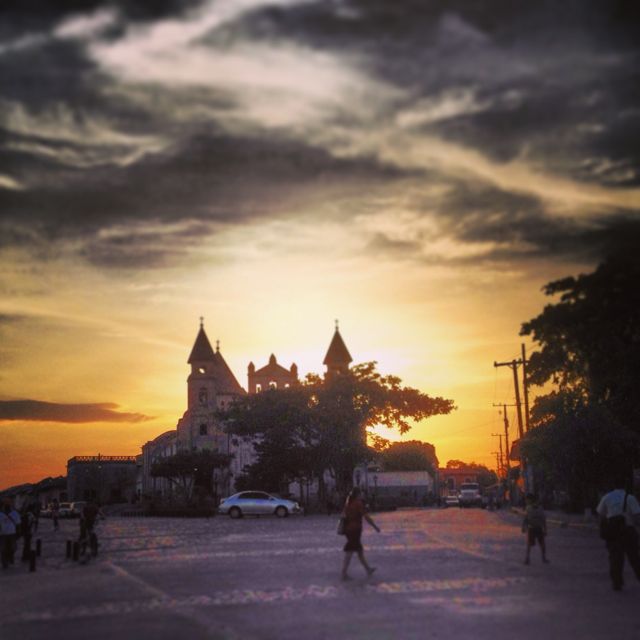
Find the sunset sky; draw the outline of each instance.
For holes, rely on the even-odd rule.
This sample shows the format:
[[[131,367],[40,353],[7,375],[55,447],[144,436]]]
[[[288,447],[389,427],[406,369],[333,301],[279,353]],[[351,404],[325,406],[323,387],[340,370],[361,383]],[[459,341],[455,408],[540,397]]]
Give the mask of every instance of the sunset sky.
[[[263,366],[272,352],[285,367],[296,361],[301,373],[319,372],[338,317],[342,336],[356,362],[378,360],[380,371],[399,375],[405,384],[455,400],[457,411],[416,426],[406,438],[432,441],[442,464],[453,457],[493,465],[502,418],[492,403],[513,402],[512,374],[492,362],[519,357],[519,325],[539,313],[546,302],[540,288],[551,279],[591,270],[617,237],[637,228],[640,199],[640,17],[632,2],[589,0],[519,2],[443,0],[244,0],[125,2],[23,0],[0,10],[0,425],[3,450],[0,487],[65,473],[66,459],[78,454],[138,454],[141,444],[175,425],[186,408],[187,359],[203,315],[206,331],[245,388],[248,362]]]

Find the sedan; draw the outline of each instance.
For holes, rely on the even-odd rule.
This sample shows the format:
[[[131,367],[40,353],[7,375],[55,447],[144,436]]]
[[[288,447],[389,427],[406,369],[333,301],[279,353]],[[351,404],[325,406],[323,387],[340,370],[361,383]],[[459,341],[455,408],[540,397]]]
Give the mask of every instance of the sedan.
[[[68,502],[60,502],[59,507],[58,514],[60,518],[69,518],[73,517],[73,512],[72,503]]]
[[[455,492],[450,492],[445,498],[444,502],[445,506],[449,507],[450,506],[460,506],[460,500],[458,494]]]
[[[299,503],[276,497],[264,492],[256,491],[245,491],[221,500],[218,510],[220,514],[227,514],[232,518],[240,518],[244,515],[275,515],[279,517],[286,517],[291,514],[298,514],[302,512]]]

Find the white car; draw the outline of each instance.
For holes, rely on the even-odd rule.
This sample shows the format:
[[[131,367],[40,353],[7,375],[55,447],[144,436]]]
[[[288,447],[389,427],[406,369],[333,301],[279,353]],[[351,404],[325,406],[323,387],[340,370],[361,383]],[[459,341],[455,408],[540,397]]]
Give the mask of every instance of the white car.
[[[71,508],[71,517],[76,518],[80,518],[83,514],[83,510],[87,503],[86,501],[77,501],[72,503]]]
[[[72,517],[72,503],[68,502],[60,502],[58,510],[58,514],[59,518],[68,518]]]
[[[446,507],[455,506],[460,506],[460,502],[459,498],[458,493],[454,491],[450,491],[448,495],[445,498],[444,503]]]
[[[245,491],[233,495],[227,498],[222,499],[218,508],[218,513],[228,515],[232,518],[240,518],[246,515],[275,515],[279,517],[286,517],[289,515],[303,513],[297,502],[276,497],[264,492],[258,491]]]

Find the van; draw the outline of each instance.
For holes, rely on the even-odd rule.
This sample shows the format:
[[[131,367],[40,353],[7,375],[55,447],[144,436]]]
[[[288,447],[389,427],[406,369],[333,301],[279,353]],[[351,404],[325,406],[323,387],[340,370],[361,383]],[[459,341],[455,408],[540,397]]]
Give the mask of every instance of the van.
[[[482,496],[480,491],[480,487],[478,483],[463,483],[460,487],[460,495],[459,493],[460,506],[465,507],[477,506],[482,507]]]

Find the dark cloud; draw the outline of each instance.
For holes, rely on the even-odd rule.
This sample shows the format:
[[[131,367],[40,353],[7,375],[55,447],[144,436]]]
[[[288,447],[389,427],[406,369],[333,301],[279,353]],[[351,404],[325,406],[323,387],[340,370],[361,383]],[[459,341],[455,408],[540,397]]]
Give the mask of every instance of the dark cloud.
[[[62,20],[80,15],[84,15],[102,9],[117,9],[125,21],[146,22],[183,14],[202,5],[204,0],[157,0],[141,3],[124,0],[64,0],[64,2],[52,2],[48,0],[9,0],[0,4],[0,37],[21,36],[36,32],[49,31]]]
[[[534,196],[517,192],[510,192],[486,183],[474,182],[457,182],[439,204],[444,229],[455,238],[467,243],[494,243],[498,246],[485,254],[487,259],[504,261],[531,258],[564,259],[568,258],[599,259],[617,249],[625,239],[640,239],[640,220],[635,211],[619,211],[606,216],[585,218],[561,216],[549,204]]]
[[[195,134],[169,153],[153,155],[129,167],[99,167],[80,171],[57,167],[50,162],[49,179],[45,184],[23,191],[0,190],[1,225],[6,231],[3,237],[7,243],[14,246],[21,241],[26,246],[56,246],[49,243],[76,238],[85,243],[81,251],[89,260],[104,266],[160,266],[179,253],[187,240],[196,241],[224,225],[237,224],[272,215],[285,203],[308,190],[328,189],[360,190],[371,181],[393,181],[406,176],[404,172],[370,158],[339,159],[322,150],[299,143],[275,138],[247,138],[202,133]],[[185,222],[184,228],[144,233],[133,233],[143,224],[168,225]],[[132,235],[100,236],[100,231],[118,225],[131,226]]]
[[[117,22],[96,36],[108,42],[120,39],[131,24],[184,15],[204,3],[193,0],[163,0],[153,3],[29,0],[3,4],[0,16],[1,73],[0,104],[0,161],[23,190],[0,189],[0,247],[25,247],[42,259],[67,251],[71,240],[77,253],[97,266],[129,269],[166,266],[180,259],[184,251],[224,228],[282,214],[283,209],[305,211],[305,199],[324,192],[328,198],[357,193],[365,200],[371,185],[390,185],[415,176],[370,157],[338,158],[307,141],[304,132],[255,131],[244,135],[224,133],[214,115],[174,117],[188,105],[228,115],[239,107],[229,93],[208,89],[121,84],[101,70],[87,52],[88,41],[53,37],[53,30],[65,19],[103,9],[117,9]],[[637,3],[627,0],[515,3],[510,0],[405,0],[347,0],[261,7],[211,31],[198,45],[221,49],[240,43],[293,41],[318,50],[349,55],[349,62],[374,78],[402,89],[401,96],[380,106],[387,121],[404,112],[418,112],[414,134],[439,137],[476,150],[500,163],[522,158],[533,168],[619,189],[640,184],[640,97],[639,12]],[[636,214],[626,211],[608,221],[586,223],[558,217],[536,198],[459,180],[436,207],[445,232],[464,242],[496,242],[502,246],[494,255],[559,255],[592,250]],[[58,137],[36,127],[16,127],[7,104],[16,105],[36,122],[56,108],[80,132],[88,119],[107,124],[124,139],[107,142]],[[387,255],[407,255],[418,246],[381,235],[373,239],[369,249]],[[328,126],[361,131],[358,115],[347,108],[326,117]],[[143,136],[162,138],[162,144],[145,155]],[[426,101],[439,115],[419,120]],[[25,39],[40,37],[37,46],[16,46]],[[442,107],[461,95],[465,98],[452,110]],[[122,160],[139,149],[136,160]]]
[[[33,400],[20,400],[4,401],[0,400],[0,420],[17,420],[68,423],[113,422],[129,422],[136,423],[152,419],[151,417],[136,413],[116,412],[117,404],[109,403],[85,404],[65,404],[45,402]]]
[[[618,210],[599,217],[569,217],[560,215],[541,199],[526,193],[507,191],[487,182],[475,180],[449,181],[446,193],[439,198],[415,199],[409,205],[416,211],[424,210],[426,215],[438,222],[438,231],[426,231],[418,225],[412,238],[409,225],[404,230],[405,238],[399,239],[378,231],[369,239],[364,250],[377,257],[407,260],[430,264],[480,264],[519,263],[538,260],[564,261],[568,259],[573,260],[596,262],[610,255],[631,251],[640,244],[640,218],[635,210]],[[452,255],[432,250],[431,243],[443,237],[465,246],[471,251]]]
[[[375,75],[408,91],[407,107],[425,97],[436,101],[455,90],[471,90],[482,108],[432,122],[426,131],[474,148],[499,161],[509,161],[526,150],[527,157],[557,171],[585,181],[618,186],[640,185],[640,146],[634,143],[640,126],[640,112],[635,108],[640,102],[640,8],[631,0],[574,0],[558,3],[551,0],[532,3],[516,3],[506,0],[483,2],[468,0],[411,1],[395,3],[384,0],[353,0],[339,3],[323,2],[287,7],[264,7],[211,36],[226,41],[241,36],[271,40],[290,37],[323,50],[352,52]],[[617,166],[603,171],[609,160]]]

